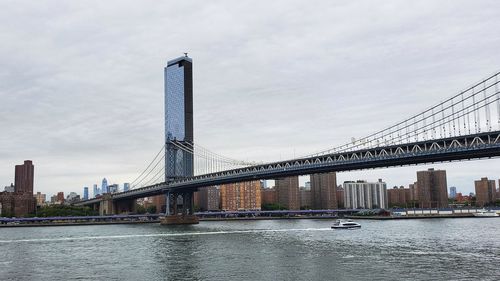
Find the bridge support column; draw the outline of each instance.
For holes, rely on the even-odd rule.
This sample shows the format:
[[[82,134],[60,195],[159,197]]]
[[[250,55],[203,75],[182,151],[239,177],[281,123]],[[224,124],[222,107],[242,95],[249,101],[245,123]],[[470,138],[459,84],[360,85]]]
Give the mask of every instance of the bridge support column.
[[[200,223],[198,219],[194,214],[194,189],[183,193],[169,192],[167,193],[166,204],[166,213],[165,217],[161,218],[160,224],[165,225],[197,224]]]
[[[101,200],[100,202],[99,209],[99,213],[101,216],[106,215],[111,215],[115,214],[114,204],[113,201],[110,196],[103,198],[102,202]]]

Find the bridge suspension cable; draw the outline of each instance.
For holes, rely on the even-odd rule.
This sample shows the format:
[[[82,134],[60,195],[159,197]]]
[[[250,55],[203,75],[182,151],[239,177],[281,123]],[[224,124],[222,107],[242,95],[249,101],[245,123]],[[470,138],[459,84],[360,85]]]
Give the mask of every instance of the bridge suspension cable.
[[[398,145],[428,140],[448,138],[500,130],[500,91],[499,83],[500,71],[455,95],[421,112],[393,125],[364,137],[346,144],[301,157],[306,158],[335,153],[339,153],[365,149],[370,149],[383,146]],[[184,157],[192,158],[194,176],[214,173],[257,165],[263,163],[258,163],[242,161],[223,156],[199,145],[175,140],[168,143]],[[166,145],[164,145],[149,164],[131,184],[132,189],[153,185],[165,181],[165,153]]]
[[[133,189],[142,187],[146,185],[146,183],[150,183],[153,177],[160,171],[164,171],[165,167],[164,158],[165,160],[165,145],[163,145],[159,152],[158,152],[153,159],[141,173],[134,181],[132,181],[130,185],[132,190]]]
[[[223,156],[212,151],[199,145],[183,142],[174,141],[172,144],[182,151],[184,151],[193,156],[194,164],[194,174],[197,175],[213,173],[226,170],[256,165],[257,163],[253,162],[249,162],[238,160]]]
[[[500,72],[498,72],[475,84],[446,100],[437,104],[418,114],[412,116],[387,128],[346,144],[300,157],[302,158],[313,157],[327,154],[344,152],[361,149],[367,149],[383,145],[394,145],[439,138],[460,136],[468,134],[484,132],[485,131],[490,132],[494,129],[500,129],[500,104],[499,81]],[[492,119],[496,114],[497,120],[495,125]]]
[[[164,159],[164,152],[165,146],[164,144],[158,153],[157,153],[147,166],[130,184],[131,188],[132,187],[139,185],[137,184],[144,180],[145,177],[151,166],[152,165],[158,161],[159,160],[157,160],[160,154],[162,154]]]
[[[233,159],[213,152],[199,145],[194,145],[187,142],[171,141],[170,143],[179,150],[188,153],[186,154],[193,157],[194,165],[194,175],[199,175],[213,173],[226,170],[256,165],[257,163],[253,162],[249,162]],[[135,189],[160,183],[165,181],[165,153],[166,145],[163,145],[161,149],[149,163],[145,169],[131,182],[131,189]]]

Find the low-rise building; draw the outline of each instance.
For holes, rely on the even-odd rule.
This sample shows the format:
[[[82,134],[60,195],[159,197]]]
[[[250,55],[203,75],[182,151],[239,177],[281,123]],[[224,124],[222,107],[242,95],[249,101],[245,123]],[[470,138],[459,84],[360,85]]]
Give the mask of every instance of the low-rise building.
[[[400,186],[400,187],[395,186],[391,189],[388,189],[387,192],[388,203],[389,207],[409,207],[411,195],[411,191],[408,187],[408,189],[404,188],[404,186]]]
[[[43,206],[45,204],[46,200],[46,194],[42,194],[41,192],[37,192],[35,196],[36,202],[38,207],[39,206]]]
[[[10,186],[5,186],[4,191],[5,192],[15,192],[15,187],[13,183],[12,182]]]

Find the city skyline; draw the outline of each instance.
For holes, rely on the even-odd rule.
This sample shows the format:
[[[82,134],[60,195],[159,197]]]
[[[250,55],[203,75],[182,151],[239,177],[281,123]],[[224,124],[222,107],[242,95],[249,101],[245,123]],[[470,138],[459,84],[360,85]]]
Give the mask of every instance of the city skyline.
[[[253,161],[271,161],[289,158],[340,145],[383,128],[459,92],[468,85],[498,70],[500,55],[494,48],[500,43],[498,38],[484,35],[482,31],[500,23],[491,9],[481,9],[464,1],[457,10],[454,5],[424,1],[426,5],[411,3],[412,9],[401,9],[405,4],[378,5],[367,2],[364,8],[348,4],[324,7],[314,20],[296,16],[319,7],[307,4],[280,7],[278,22],[272,9],[262,9],[259,18],[245,16],[244,11],[255,5],[249,2],[223,8],[217,5],[208,5],[193,13],[201,22],[191,22],[175,13],[164,19],[159,13],[149,17],[152,7],[120,6],[122,13],[113,13],[106,3],[98,14],[66,4],[45,14],[45,6],[31,6],[41,17],[31,18],[13,7],[0,12],[3,18],[10,19],[0,30],[12,38],[0,47],[0,59],[6,65],[0,79],[3,117],[0,122],[6,137],[0,139],[0,180],[5,187],[14,179],[11,166],[29,158],[37,165],[34,190],[47,194],[76,191],[99,182],[103,174],[119,183],[132,182],[163,143],[163,83],[162,70],[169,58],[179,56],[186,50],[194,59],[194,112],[195,142],[228,157]],[[337,173],[338,182],[361,179],[372,181],[382,177],[389,187],[409,184],[416,180],[416,171],[431,168],[447,170],[448,184],[464,194],[474,191],[474,181],[483,177],[498,180],[500,176],[495,169],[500,160],[494,159]],[[71,35],[60,39],[57,35],[70,28],[89,40],[82,44]],[[140,23],[133,29],[112,25],[113,20]],[[196,36],[187,36],[168,27],[182,25]],[[311,38],[306,36],[311,28],[329,36]],[[82,19],[87,17],[108,28],[102,30]],[[197,6],[191,2],[174,7],[181,10]],[[380,18],[386,16],[384,21],[376,21],[370,14],[374,8]],[[232,24],[246,31],[242,35],[227,27]],[[351,14],[355,9],[360,18],[349,19],[342,14]],[[62,25],[66,14],[73,16],[74,20]],[[218,29],[217,33],[207,38],[210,31],[205,28]],[[166,12],[166,5],[154,8]],[[46,27],[35,33],[38,26]],[[17,113],[23,107],[23,115]]]

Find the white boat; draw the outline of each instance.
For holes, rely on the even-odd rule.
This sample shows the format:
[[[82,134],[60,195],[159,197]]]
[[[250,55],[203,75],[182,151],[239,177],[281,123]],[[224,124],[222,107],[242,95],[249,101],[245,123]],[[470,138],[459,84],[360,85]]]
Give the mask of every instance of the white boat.
[[[359,228],[362,226],[358,223],[350,220],[338,220],[330,227],[333,229],[346,229]]]
[[[499,216],[496,212],[492,210],[488,210],[482,209],[475,213],[473,213],[474,216],[479,217],[497,217]]]

